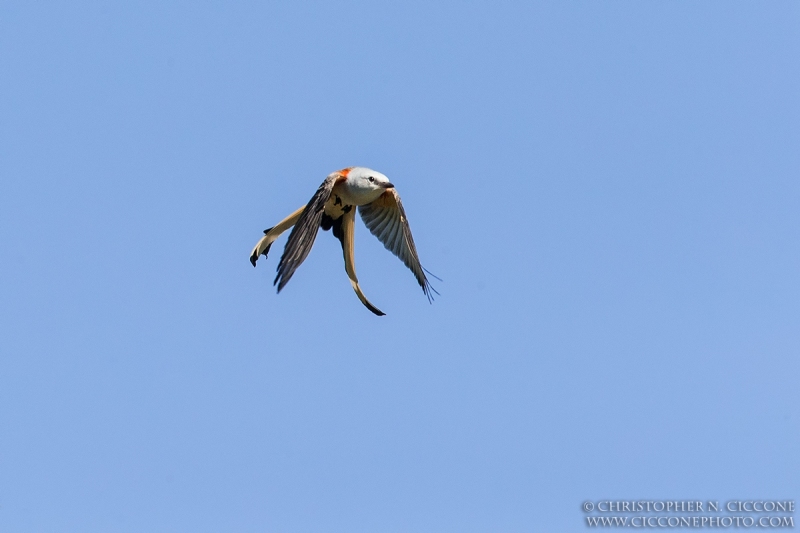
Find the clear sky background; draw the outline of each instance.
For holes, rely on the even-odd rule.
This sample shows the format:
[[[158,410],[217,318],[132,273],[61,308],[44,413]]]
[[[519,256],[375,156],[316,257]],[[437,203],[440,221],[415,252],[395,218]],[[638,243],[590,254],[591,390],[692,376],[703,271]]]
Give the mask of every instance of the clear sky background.
[[[2,531],[396,532],[585,531],[582,501],[608,499],[800,498],[800,34],[798,2],[271,2],[29,3],[3,1],[0,11],[0,522]],[[403,198],[422,262],[439,277],[440,297],[430,306],[409,271],[357,222],[356,263],[365,294],[388,315],[376,318],[359,303],[346,279],[339,243],[327,232],[280,296],[271,285],[285,237],[254,270],[247,257],[263,231],[307,201],[330,171],[357,164],[388,174]]]

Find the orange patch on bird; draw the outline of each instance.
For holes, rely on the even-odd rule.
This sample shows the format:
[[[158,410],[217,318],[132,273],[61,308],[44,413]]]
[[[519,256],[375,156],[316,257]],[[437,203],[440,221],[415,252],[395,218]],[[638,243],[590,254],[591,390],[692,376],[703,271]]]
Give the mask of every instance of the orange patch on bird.
[[[348,167],[337,172],[340,174],[345,177],[347,177],[352,168],[355,168],[353,167]]]

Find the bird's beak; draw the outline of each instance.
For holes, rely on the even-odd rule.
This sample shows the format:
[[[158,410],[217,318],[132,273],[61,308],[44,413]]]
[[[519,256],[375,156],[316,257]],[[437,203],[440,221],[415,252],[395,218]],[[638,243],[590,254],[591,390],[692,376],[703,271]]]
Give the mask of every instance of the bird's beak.
[[[394,185],[391,183],[387,183],[383,184],[383,186],[384,188],[389,189],[394,188]]]

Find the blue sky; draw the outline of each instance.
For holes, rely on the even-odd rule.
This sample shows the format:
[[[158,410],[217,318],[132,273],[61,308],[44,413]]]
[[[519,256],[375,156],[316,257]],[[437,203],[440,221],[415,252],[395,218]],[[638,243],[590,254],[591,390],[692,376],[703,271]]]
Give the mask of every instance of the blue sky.
[[[800,8],[796,2],[593,2],[83,3],[30,5],[11,1],[0,6],[0,527],[7,531],[244,531],[307,532],[584,531],[583,500],[798,498],[800,322]],[[388,316],[376,318],[359,303],[347,282],[338,242],[326,232],[283,292],[276,296],[272,282],[284,238],[255,270],[247,258],[261,232],[307,201],[329,172],[351,165],[365,165],[387,174],[402,196],[423,264],[438,276],[440,297],[430,306],[409,271],[357,222],[356,259],[363,290]]]

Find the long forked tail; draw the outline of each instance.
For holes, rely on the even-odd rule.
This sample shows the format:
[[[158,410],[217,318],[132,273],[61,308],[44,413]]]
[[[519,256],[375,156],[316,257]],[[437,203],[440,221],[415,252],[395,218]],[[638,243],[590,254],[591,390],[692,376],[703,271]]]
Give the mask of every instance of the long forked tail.
[[[293,226],[301,216],[306,206],[304,205],[284,219],[275,226],[264,231],[264,236],[260,239],[251,252],[250,259],[251,264],[255,267],[258,259],[262,255],[266,257],[273,242],[284,232]]]
[[[361,302],[373,313],[378,316],[383,316],[386,314],[373,305],[366,297],[361,289],[356,275],[354,261],[354,234],[355,210],[344,213],[340,220],[341,228],[334,227],[334,233],[340,240],[342,244],[346,272],[353,288]]]

